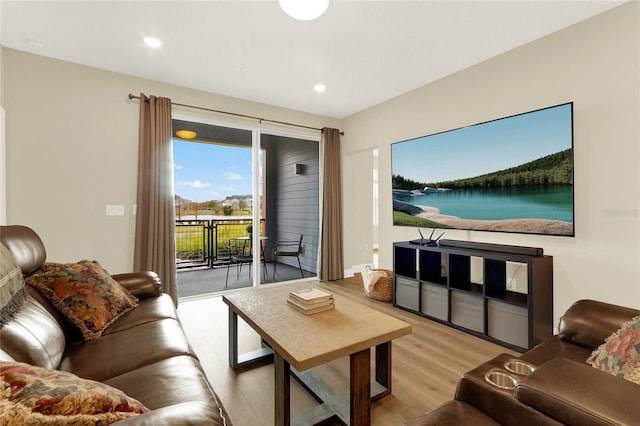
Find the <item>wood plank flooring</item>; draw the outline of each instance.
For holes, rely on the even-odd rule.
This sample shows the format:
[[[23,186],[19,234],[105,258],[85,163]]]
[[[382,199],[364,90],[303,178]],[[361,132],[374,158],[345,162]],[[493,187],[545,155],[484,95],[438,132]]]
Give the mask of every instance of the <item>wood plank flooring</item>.
[[[517,354],[506,348],[394,307],[390,304],[371,300],[364,295],[361,277],[357,275],[352,278],[336,281],[329,284],[335,293],[367,305],[404,321],[412,325],[412,334],[393,340],[392,365],[393,373],[392,394],[372,404],[372,426],[399,425],[432,409],[453,397],[458,378],[461,374],[501,353]],[[228,311],[220,296],[180,302],[178,311],[191,344],[201,360],[209,379],[228,412],[235,426],[251,426],[272,425],[274,418],[274,379],[273,364],[247,371],[235,372],[228,366]],[[318,368],[313,371],[337,391],[343,393],[348,392],[349,363],[347,357]],[[292,379],[291,384],[291,413],[292,419],[318,404]],[[239,349],[240,353],[260,348],[260,340],[257,334],[239,319]]]

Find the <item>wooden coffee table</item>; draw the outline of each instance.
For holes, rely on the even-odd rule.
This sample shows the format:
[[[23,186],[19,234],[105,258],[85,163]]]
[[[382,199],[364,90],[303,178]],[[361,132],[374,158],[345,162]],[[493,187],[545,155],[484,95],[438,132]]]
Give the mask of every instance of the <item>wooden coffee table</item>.
[[[342,296],[334,294],[335,309],[307,316],[288,306],[286,301],[291,290],[316,286],[332,293],[332,287],[319,282],[302,283],[255,288],[224,295],[223,300],[229,307],[229,365],[235,369],[246,369],[273,360],[275,367],[275,425],[290,425],[290,373],[294,375],[307,389],[324,402],[319,407],[295,419],[301,423],[315,423],[337,414],[345,423],[353,425],[370,425],[370,403],[391,393],[391,340],[411,333],[411,326],[402,321]],[[348,406],[312,374],[311,368],[346,356],[350,356],[350,393]],[[238,354],[238,316],[250,325],[261,337],[268,347],[246,354]],[[371,384],[370,350],[375,346],[375,384]]]

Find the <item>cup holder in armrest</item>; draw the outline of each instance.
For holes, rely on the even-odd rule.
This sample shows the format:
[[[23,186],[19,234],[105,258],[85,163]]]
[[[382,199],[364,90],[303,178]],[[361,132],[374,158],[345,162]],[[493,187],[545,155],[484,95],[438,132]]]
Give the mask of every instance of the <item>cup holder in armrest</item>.
[[[501,389],[509,390],[513,390],[518,382],[517,379],[506,372],[498,369],[492,369],[485,374],[485,380],[492,385]]]
[[[506,362],[504,364],[505,369],[511,372],[516,374],[525,376],[531,373],[535,370],[534,366],[525,362],[518,360],[514,359]]]

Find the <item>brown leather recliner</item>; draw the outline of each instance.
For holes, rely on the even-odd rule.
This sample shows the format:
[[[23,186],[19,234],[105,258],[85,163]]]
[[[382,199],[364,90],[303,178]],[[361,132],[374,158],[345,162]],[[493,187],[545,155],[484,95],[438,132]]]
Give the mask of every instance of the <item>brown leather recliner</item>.
[[[140,300],[138,307],[116,320],[99,339],[85,342],[77,329],[35,289],[28,288],[30,296],[26,306],[9,322],[0,329],[0,361],[16,361],[46,368],[67,371],[84,378],[103,382],[142,402],[151,411],[117,423],[124,425],[231,425],[228,416],[205,375],[204,370],[188,341],[178,318],[172,299],[162,292],[158,275],[152,272],[138,272],[111,276]],[[12,252],[25,277],[37,271],[46,260],[45,247],[38,235],[27,226],[0,226],[0,241]]]
[[[512,355],[502,354],[462,375],[458,382],[454,399],[426,414],[411,421],[406,425],[437,425],[441,426],[466,424],[481,425],[557,425],[564,424],[585,426],[596,425],[638,425],[640,420],[640,386],[632,382],[591,367],[586,361],[590,354],[604,342],[606,338],[619,329],[627,322],[640,314],[640,310],[592,300],[580,300],[573,304],[559,320],[559,334],[543,341],[525,354],[515,358],[536,368],[533,372],[525,375],[511,374],[517,381],[514,389],[500,389],[488,383],[484,376],[493,369],[504,371],[505,362],[515,359]]]

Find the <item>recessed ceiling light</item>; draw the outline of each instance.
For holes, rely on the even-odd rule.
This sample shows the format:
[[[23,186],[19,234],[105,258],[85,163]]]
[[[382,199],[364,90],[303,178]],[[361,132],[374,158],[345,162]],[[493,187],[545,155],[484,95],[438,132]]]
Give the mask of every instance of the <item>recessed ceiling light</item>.
[[[323,84],[319,84],[321,83],[314,85],[314,91],[318,92],[316,93],[321,93],[325,91],[326,90],[326,86]]]
[[[161,41],[155,38],[151,37],[145,37],[144,40],[145,44],[146,44],[150,47],[154,48],[158,48],[162,45]]]

